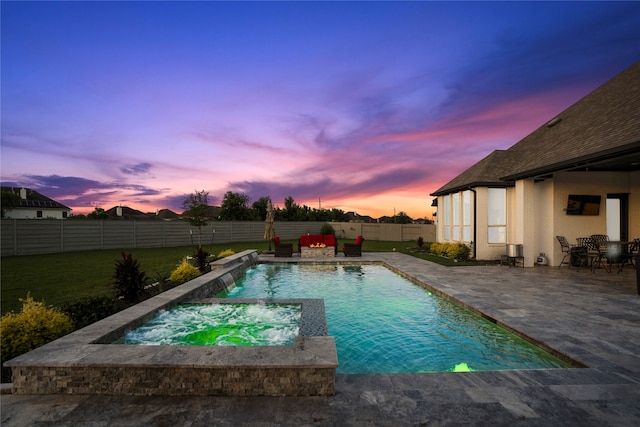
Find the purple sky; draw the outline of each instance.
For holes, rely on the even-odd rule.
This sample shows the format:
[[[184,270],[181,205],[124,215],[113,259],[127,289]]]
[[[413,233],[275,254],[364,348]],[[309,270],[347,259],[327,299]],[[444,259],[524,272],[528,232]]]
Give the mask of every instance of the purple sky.
[[[403,211],[415,218],[431,217],[431,193],[495,149],[507,148],[640,58],[640,2],[88,2],[2,2],[1,89],[1,185],[30,187],[73,208],[72,214],[123,204],[146,212],[166,207],[181,213],[181,200],[198,189],[208,191],[210,204],[219,204],[227,191],[245,193],[251,202],[268,195],[281,208],[287,196],[312,207],[337,208],[377,217]]]

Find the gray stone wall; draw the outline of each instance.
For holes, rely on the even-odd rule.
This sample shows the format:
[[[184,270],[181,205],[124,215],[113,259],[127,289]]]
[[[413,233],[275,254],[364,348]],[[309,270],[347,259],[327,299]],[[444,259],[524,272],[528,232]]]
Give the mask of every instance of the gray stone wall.
[[[163,395],[200,396],[214,395],[221,396],[327,396],[335,394],[335,368],[302,367],[235,367],[231,368],[209,367],[79,367],[70,368],[64,367],[45,367],[13,368],[13,389],[15,394],[91,394],[114,395]]]

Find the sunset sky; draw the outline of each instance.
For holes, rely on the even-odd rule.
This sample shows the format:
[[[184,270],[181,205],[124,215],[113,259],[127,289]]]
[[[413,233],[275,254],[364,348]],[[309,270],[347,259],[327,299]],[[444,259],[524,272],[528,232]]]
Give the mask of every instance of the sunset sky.
[[[184,195],[205,189],[211,205],[219,205],[227,190],[247,194],[251,202],[268,195],[281,208],[287,196],[309,207],[335,208],[375,217],[403,212],[415,218],[431,217],[431,193],[495,149],[506,149],[640,58],[640,2],[111,2],[1,2],[1,182],[6,185],[32,188],[72,208],[74,215],[121,204],[147,212],[166,207],[180,213]]]

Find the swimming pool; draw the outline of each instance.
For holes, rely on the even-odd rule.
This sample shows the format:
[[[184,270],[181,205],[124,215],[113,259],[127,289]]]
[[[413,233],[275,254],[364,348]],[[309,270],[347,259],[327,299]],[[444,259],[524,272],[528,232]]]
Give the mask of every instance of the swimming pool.
[[[244,276],[235,282],[235,287],[220,293],[215,297],[245,298],[324,298],[329,334],[335,338],[339,361],[338,373],[350,374],[361,373],[407,373],[482,370],[563,368],[569,365],[523,339],[474,313],[409,281],[381,265],[355,265],[259,264],[246,270]]]

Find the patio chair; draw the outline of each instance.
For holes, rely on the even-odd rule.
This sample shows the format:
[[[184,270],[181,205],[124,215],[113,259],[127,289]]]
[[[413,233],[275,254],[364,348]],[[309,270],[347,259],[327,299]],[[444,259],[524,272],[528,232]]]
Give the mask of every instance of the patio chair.
[[[598,243],[603,243],[609,241],[609,239],[608,235],[602,234],[594,234],[590,236],[592,239]]]
[[[595,234],[590,236],[590,242],[591,246],[589,249],[594,255],[591,265],[592,273],[596,266],[601,268],[603,259],[607,261],[605,268],[609,273],[611,268],[607,267],[610,265],[609,247],[608,244],[609,240],[608,236],[603,234]]]
[[[364,239],[362,236],[358,236],[354,243],[343,243],[343,252],[345,257],[353,256],[354,257],[361,256],[362,254],[361,250]]]
[[[561,250],[564,255],[559,267],[566,263],[570,267],[571,267],[571,263],[572,247],[576,246],[574,245],[570,245],[565,236],[556,236],[556,237],[559,242],[561,246]],[[569,257],[569,261],[564,262],[567,257]]]
[[[293,244],[288,243],[290,244],[281,243],[280,238],[276,236],[273,239],[274,244],[275,248],[275,257],[292,257],[293,251]]]

